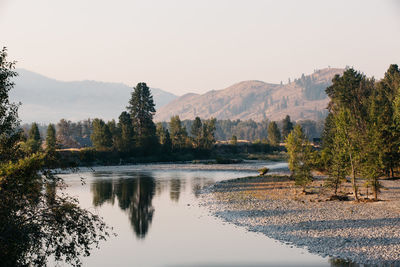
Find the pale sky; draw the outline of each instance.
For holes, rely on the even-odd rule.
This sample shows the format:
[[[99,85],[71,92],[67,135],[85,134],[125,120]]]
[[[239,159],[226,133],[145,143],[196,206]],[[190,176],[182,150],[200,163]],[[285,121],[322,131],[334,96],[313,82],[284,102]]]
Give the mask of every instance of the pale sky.
[[[368,75],[381,78],[391,62],[400,64],[400,0],[337,0],[333,1],[313,0],[282,0],[278,1],[258,0],[65,0],[0,0],[0,46],[8,46],[9,58],[19,61],[17,66],[60,80],[93,80],[125,83],[132,86],[141,81],[147,82],[149,86],[159,88],[180,95],[189,92],[201,93],[214,89],[222,89],[242,80],[259,80],[276,83],[297,77],[304,73],[312,73],[316,68],[352,66]]]

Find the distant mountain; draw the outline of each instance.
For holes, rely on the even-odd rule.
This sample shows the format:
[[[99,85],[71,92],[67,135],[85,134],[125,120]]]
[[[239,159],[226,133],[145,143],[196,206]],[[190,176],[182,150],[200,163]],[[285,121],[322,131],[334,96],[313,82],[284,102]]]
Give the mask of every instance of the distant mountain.
[[[335,68],[325,68],[327,69],[317,70],[312,74],[307,76],[303,75],[289,84],[272,84],[259,81],[246,81],[238,83],[222,90],[213,90],[201,95],[195,94],[186,94],[172,101],[158,110],[155,117],[155,121],[169,121],[171,116],[175,115],[179,115],[181,119],[193,119],[197,116],[206,119],[213,117],[218,119],[245,120],[252,119],[256,121],[262,121],[263,119],[278,120],[283,119],[286,115],[290,115],[293,120],[309,119],[316,120],[324,117],[327,112],[326,108],[329,100],[325,93],[325,88],[331,84],[331,81],[335,74],[342,74],[344,70]]]
[[[127,107],[132,89],[133,88],[121,83],[111,83],[92,81],[84,81],[64,82],[49,78],[27,70],[21,69],[17,69],[19,76],[15,78],[15,87],[10,93],[10,99],[15,102],[23,102],[19,110],[19,115],[23,122],[58,122],[62,117],[71,120],[79,120],[98,117],[108,120],[113,118],[117,119],[119,115]],[[151,88],[157,110],[178,97],[161,89]]]

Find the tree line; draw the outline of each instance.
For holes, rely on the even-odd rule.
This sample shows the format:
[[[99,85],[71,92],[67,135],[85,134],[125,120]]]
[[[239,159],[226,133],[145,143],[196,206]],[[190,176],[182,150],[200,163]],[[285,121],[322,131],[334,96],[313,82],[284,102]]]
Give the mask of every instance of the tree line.
[[[354,199],[358,201],[360,197],[359,190],[363,187],[368,195],[371,189],[374,199],[377,199],[381,188],[380,178],[384,176],[394,177],[400,165],[400,71],[398,66],[394,64],[387,70],[383,79],[377,81],[351,68],[347,69],[342,76],[336,75],[333,79],[333,84],[325,90],[330,99],[328,107],[329,113],[326,119],[322,141],[322,149],[318,151],[313,150],[300,127],[296,127],[289,135],[287,139],[287,148],[289,156],[289,165],[297,184],[303,186],[303,191],[312,180],[311,169],[317,169],[327,174],[326,185],[334,189],[335,195],[343,182],[350,177]]]
[[[229,141],[233,139],[240,140],[244,140],[255,143],[269,143],[271,138],[273,144],[283,142],[288,133],[287,127],[289,122],[290,128],[297,124],[300,124],[305,134],[310,141],[316,138],[320,138],[324,128],[324,121],[300,120],[295,122],[290,120],[290,116],[286,116],[283,120],[277,121],[270,121],[266,120],[259,122],[251,120],[242,121],[240,120],[216,120],[212,123],[215,128],[213,132],[215,141]],[[105,144],[107,149],[120,149],[121,145],[125,135],[134,135],[134,130],[125,126],[131,124],[128,112],[122,112],[117,122],[113,120],[106,122],[102,119],[90,119],[74,122],[62,118],[55,126],[56,130],[57,148],[78,148],[93,147],[93,142],[91,138],[94,131],[94,127],[93,122],[96,120],[95,126],[97,133],[104,131],[100,135],[106,139]],[[199,140],[198,136],[200,132],[192,129],[192,127],[198,128],[199,120],[201,125],[210,123],[212,120],[204,120],[204,123],[199,117],[194,120],[180,120],[179,116],[173,116],[169,122],[156,123],[156,134],[159,144],[166,144],[166,150],[169,151],[168,147],[172,146],[171,131],[175,139],[180,145],[176,144],[175,147],[193,147],[191,148],[202,147],[192,141],[195,139]],[[22,125],[25,134],[25,138],[29,138],[29,132],[32,127],[38,127],[42,142],[46,139],[48,125],[32,123]],[[275,123],[279,130],[278,139],[272,136],[271,131],[267,130]]]

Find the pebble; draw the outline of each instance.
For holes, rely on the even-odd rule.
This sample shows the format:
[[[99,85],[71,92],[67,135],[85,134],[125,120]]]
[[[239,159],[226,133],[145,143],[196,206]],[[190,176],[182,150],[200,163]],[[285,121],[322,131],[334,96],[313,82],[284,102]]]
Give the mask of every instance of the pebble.
[[[385,203],[363,204],[355,204],[351,202],[309,202],[303,203],[293,200],[261,200],[247,197],[246,199],[238,198],[239,194],[235,187],[234,182],[225,181],[221,183],[217,183],[203,190],[200,197],[202,206],[207,207],[213,215],[235,225],[245,228],[249,231],[262,233],[269,237],[273,238],[291,246],[303,247],[312,253],[318,254],[325,257],[327,256],[349,260],[358,264],[369,264],[383,266],[400,266],[400,214],[389,208],[385,208]]]

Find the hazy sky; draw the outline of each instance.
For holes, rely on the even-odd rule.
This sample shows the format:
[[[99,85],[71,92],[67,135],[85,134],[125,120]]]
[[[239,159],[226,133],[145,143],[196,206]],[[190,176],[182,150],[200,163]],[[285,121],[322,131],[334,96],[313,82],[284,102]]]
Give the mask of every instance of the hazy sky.
[[[311,72],[316,68],[353,66],[369,75],[380,78],[391,63],[400,63],[400,0],[338,0],[332,1],[310,0],[275,1],[247,0],[141,0],[0,0],[0,46],[8,46],[10,58],[18,61],[17,67],[25,68],[59,80],[81,80],[85,79],[125,83],[131,86],[144,80],[152,87],[157,87],[178,94],[189,92],[203,92],[213,89],[221,89],[240,81],[254,79],[277,83]]]

